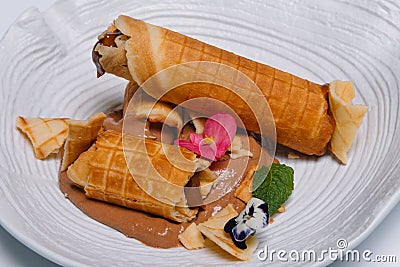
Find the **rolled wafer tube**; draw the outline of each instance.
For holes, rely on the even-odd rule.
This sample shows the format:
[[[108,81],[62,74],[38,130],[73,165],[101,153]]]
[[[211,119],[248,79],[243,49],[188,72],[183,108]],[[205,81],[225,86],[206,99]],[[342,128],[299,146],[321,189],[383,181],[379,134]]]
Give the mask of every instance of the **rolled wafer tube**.
[[[260,63],[242,57],[173,31],[122,15],[99,37],[99,41],[93,49],[93,57],[100,76],[106,72],[134,81],[141,85],[153,75],[172,66],[184,63],[201,61],[220,63],[228,66],[243,73],[258,86],[269,105],[275,121],[277,142],[303,153],[311,155],[323,155],[335,129],[335,121],[329,110],[328,95],[329,85],[320,85]],[[237,114],[244,123],[247,130],[259,133],[259,127],[257,119],[252,114],[252,109],[246,102],[233,92],[228,90],[222,90],[216,84],[199,82],[180,86],[164,95],[161,100],[179,105],[186,100],[198,97],[210,97],[227,103]],[[220,77],[224,74],[219,72],[218,68],[213,75]],[[155,97],[149,89],[143,88],[150,95]],[[235,77],[227,77],[233,81]],[[128,70],[130,75],[125,74]]]

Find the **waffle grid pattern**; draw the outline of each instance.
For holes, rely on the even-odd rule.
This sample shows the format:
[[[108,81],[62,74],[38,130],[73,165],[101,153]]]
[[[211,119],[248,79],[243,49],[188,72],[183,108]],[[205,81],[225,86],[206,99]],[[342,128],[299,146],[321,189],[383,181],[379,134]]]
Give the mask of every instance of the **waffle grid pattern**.
[[[122,134],[109,130],[101,134],[96,142],[96,151],[90,163],[90,170],[88,184],[85,188],[86,193],[89,197],[131,208],[137,209],[177,221],[186,221],[191,219],[194,214],[187,208],[180,208],[153,198],[159,195],[167,195],[172,194],[170,200],[177,201],[181,200],[184,196],[183,187],[181,187],[181,194],[168,183],[164,181],[160,181],[159,177],[165,177],[169,182],[183,186],[186,184],[193,173],[182,172],[172,165],[165,156],[161,144],[151,140],[133,137],[129,137],[129,143],[125,145],[125,153]],[[141,148],[144,141],[148,153]],[[149,165],[149,161],[144,158],[149,157],[151,163],[155,168]],[[145,189],[150,195],[145,192],[141,187],[145,187]],[[131,171],[135,176],[135,180],[131,174]],[[140,186],[136,182],[140,181]]]
[[[97,136],[103,125],[103,123],[106,117],[105,113],[97,113],[87,120],[79,121],[81,120],[70,120],[68,123],[68,137],[65,143],[64,148],[64,153],[61,171],[66,170],[69,165],[76,160],[81,153],[89,148],[92,143],[96,140]]]
[[[20,116],[17,120],[17,127],[19,128],[28,136],[32,143],[34,148],[36,157],[40,159],[44,159],[50,154],[59,150],[59,149],[63,144],[67,136],[68,132],[68,119],[64,118],[57,119],[47,118],[24,118]]]
[[[167,67],[173,64],[197,61],[208,61],[225,64],[243,73],[256,83],[269,103],[276,125],[278,142],[296,149],[304,153],[317,154],[323,150],[330,139],[333,129],[333,122],[331,116],[327,114],[328,104],[326,97],[327,91],[325,87],[274,68],[239,56],[175,32],[161,28],[161,45],[167,58],[162,67]],[[202,90],[200,86],[194,90],[190,90],[187,99],[199,94],[195,91],[205,90],[201,93],[225,102],[236,110],[247,126],[245,117],[252,116],[250,109],[232,93],[223,93],[219,90],[215,90],[215,86],[204,86]],[[243,91],[251,85],[243,83],[243,79],[238,78],[238,74],[232,75],[223,71],[220,67],[204,69],[199,64],[199,69],[195,70],[205,77],[209,77],[211,81],[222,83],[234,89]],[[244,92],[246,103],[257,103],[258,95]],[[300,139],[304,144],[298,144]],[[256,126],[251,125],[252,131]],[[168,101],[177,101],[172,98]],[[311,150],[306,148],[312,146]],[[177,73],[176,77],[181,76]]]

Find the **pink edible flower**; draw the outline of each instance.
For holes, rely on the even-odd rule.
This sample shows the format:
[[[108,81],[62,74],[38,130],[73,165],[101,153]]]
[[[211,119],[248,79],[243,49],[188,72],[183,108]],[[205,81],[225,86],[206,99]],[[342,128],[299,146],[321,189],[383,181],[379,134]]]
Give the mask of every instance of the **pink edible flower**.
[[[186,140],[176,140],[175,144],[184,147],[205,158],[211,160],[215,161],[219,158],[223,156],[231,144],[233,139],[235,136],[237,127],[235,119],[231,115],[223,113],[218,113],[208,118],[204,126],[204,131],[202,135],[194,133],[190,133],[190,141]]]

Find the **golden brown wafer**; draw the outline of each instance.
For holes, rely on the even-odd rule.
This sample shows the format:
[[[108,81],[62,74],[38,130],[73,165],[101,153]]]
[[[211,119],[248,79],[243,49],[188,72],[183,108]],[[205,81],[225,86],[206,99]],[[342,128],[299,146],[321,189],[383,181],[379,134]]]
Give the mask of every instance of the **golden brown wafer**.
[[[69,119],[65,118],[26,118],[19,116],[17,119],[16,125],[21,131],[27,135],[31,142],[33,146],[36,158],[40,159],[44,159],[53,153],[57,153],[61,147],[63,145],[68,133],[68,124]]]

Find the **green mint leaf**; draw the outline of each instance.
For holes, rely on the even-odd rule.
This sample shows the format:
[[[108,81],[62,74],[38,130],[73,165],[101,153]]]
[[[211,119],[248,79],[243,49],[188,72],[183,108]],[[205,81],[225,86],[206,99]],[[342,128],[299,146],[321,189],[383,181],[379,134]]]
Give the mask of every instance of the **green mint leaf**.
[[[253,178],[253,184],[256,185],[261,184],[257,189],[253,191],[252,196],[260,199],[269,204],[269,214],[271,215],[277,212],[281,205],[285,203],[291,194],[294,188],[294,172],[292,168],[283,164],[279,164],[273,163],[270,168],[264,166],[255,172]],[[262,179],[264,181],[261,183]]]

